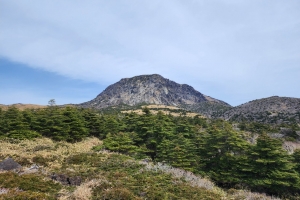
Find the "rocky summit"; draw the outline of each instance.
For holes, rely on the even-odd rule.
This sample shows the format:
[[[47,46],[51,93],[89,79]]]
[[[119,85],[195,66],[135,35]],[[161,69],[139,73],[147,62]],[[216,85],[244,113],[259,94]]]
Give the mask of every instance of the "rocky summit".
[[[90,107],[98,109],[124,104],[132,106],[144,103],[147,104],[158,104],[176,106],[181,107],[184,105],[191,105],[198,104],[202,102],[210,102],[226,104],[226,103],[210,97],[206,96],[201,93],[197,91],[192,87],[186,84],[179,84],[175,82],[165,78],[157,74],[151,75],[145,75],[137,76],[130,78],[123,78],[118,82],[109,86],[93,100],[80,104],[80,106],[85,107]]]

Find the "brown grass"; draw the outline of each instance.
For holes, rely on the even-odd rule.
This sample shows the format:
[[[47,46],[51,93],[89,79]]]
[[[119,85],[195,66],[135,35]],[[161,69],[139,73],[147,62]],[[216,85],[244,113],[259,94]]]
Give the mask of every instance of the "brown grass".
[[[147,107],[150,109],[153,108],[161,108],[166,109],[177,110],[181,108],[179,108],[174,106],[160,105],[154,105],[156,104],[152,105],[142,106],[142,108]]]
[[[91,198],[92,194],[92,189],[97,186],[101,184],[101,182],[106,182],[106,180],[97,179],[93,179],[91,180],[86,182],[77,187],[76,188],[74,192],[70,193],[67,191],[62,190],[61,192],[61,196],[57,199],[62,200],[66,200],[70,199],[79,200],[88,200]]]
[[[44,105],[28,104],[23,104],[20,103],[16,104],[6,105],[0,104],[0,108],[4,109],[2,110],[6,110],[10,107],[15,107],[20,110],[22,111],[26,109],[37,109],[44,108],[48,107]]]
[[[152,109],[170,109],[172,111],[165,110],[159,110],[166,115],[170,115],[178,117],[177,116],[183,115],[183,113],[172,112],[173,109],[174,110],[179,110],[180,108],[174,106],[160,105],[148,105],[146,106],[142,106],[142,108],[146,107],[149,108],[151,113],[153,114],[157,114],[159,111]],[[123,113],[130,113],[132,112],[140,115],[144,113],[143,112],[142,109],[135,109],[137,110],[132,110],[120,111]],[[189,117],[193,117],[201,114],[197,113],[186,113],[186,116]]]
[[[4,158],[8,157],[19,158],[30,160],[32,161],[33,158],[39,156],[44,158],[54,160],[47,166],[45,166],[45,170],[59,168],[61,164],[63,159],[70,156],[70,155],[89,152],[93,146],[103,144],[100,140],[94,137],[90,137],[80,142],[73,144],[65,142],[55,142],[50,139],[46,138],[40,138],[33,140],[24,140],[19,143],[12,143],[5,141],[0,141],[0,157]]]

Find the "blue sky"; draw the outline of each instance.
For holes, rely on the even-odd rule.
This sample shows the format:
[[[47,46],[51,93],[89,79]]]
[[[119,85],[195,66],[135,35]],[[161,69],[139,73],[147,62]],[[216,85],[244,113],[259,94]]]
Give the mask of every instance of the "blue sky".
[[[26,1],[14,0],[0,0],[0,104],[24,103],[47,104],[49,99],[56,99],[58,104],[73,103],[80,103],[94,98],[109,85],[121,79],[144,74],[159,74],[176,82],[189,84],[202,93],[227,102],[235,106],[251,100],[277,95],[300,98],[299,82],[300,74],[300,1],[264,0],[241,1],[237,0],[194,0],[186,1],[182,0],[148,1],[131,0],[109,1],[99,0],[81,1],[77,0],[51,1],[30,0]]]

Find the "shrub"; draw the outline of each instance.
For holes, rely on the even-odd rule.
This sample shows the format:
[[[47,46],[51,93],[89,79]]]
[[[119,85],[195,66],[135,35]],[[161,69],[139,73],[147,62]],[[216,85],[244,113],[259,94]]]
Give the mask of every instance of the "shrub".
[[[29,195],[31,191],[32,192],[36,192],[52,194],[52,196],[56,193],[61,189],[61,185],[50,180],[44,180],[42,176],[37,175],[33,174],[27,174],[20,176],[17,174],[12,172],[8,172],[6,173],[1,173],[0,176],[0,187],[11,189],[13,189],[17,188],[20,190],[27,191]]]
[[[41,135],[35,131],[29,130],[13,130],[8,133],[7,137],[15,139],[23,140],[26,139],[33,139],[39,137],[41,137]]]

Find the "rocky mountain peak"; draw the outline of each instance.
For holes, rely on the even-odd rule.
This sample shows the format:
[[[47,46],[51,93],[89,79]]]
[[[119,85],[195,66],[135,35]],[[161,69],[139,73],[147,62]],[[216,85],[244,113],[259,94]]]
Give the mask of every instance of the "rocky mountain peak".
[[[126,104],[131,106],[143,103],[150,104],[158,104],[178,106],[185,105],[190,105],[200,103],[206,101],[219,101],[215,99],[210,98],[195,90],[193,87],[186,84],[179,84],[175,82],[165,78],[158,74],[154,74],[150,75],[143,75],[137,76],[130,78],[123,78],[118,82],[109,86],[101,93],[94,99],[88,102],[81,104],[81,106],[86,107],[91,107],[99,109],[111,106],[114,106],[122,104]]]

